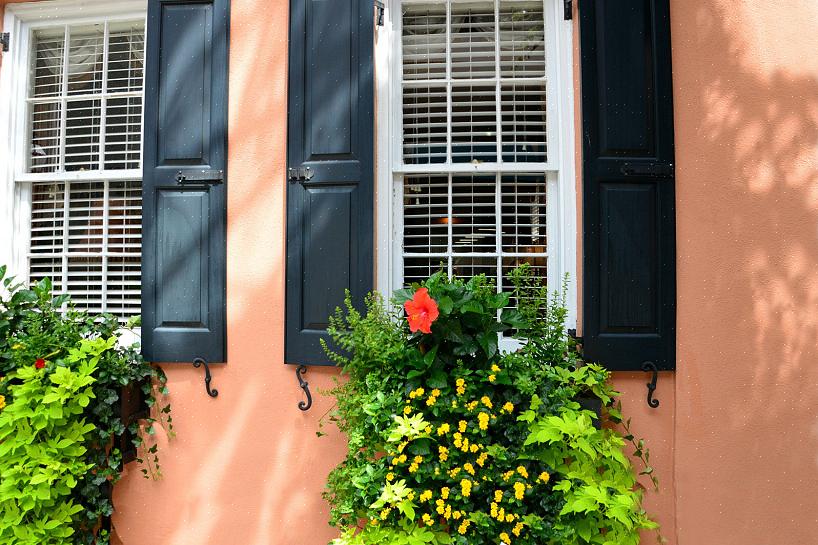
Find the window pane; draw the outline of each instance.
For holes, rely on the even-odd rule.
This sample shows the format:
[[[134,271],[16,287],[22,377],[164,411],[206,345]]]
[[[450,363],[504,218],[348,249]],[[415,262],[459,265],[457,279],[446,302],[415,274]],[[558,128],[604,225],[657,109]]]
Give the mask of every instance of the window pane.
[[[141,129],[142,101],[141,97],[124,97],[122,98],[109,98],[107,102],[105,126],[105,169],[114,170],[139,168],[141,159]]]
[[[61,147],[60,143],[61,127],[61,102],[47,102],[32,105],[31,114],[31,131],[30,172],[35,173],[43,173],[56,172],[59,167],[59,163]]]
[[[523,175],[504,175],[501,180],[502,240],[503,251],[511,253],[546,253],[546,180],[543,176]]]
[[[546,113],[546,93],[544,84],[504,84],[501,88],[502,132],[503,162],[546,162],[547,158]]]
[[[61,27],[56,30],[39,31],[33,35],[33,46],[31,84],[31,96],[38,97],[49,97],[62,95],[62,76],[64,61],[65,30]]]
[[[540,77],[545,76],[545,32],[542,2],[501,1],[499,5],[500,65],[500,73],[502,77]]]
[[[496,252],[496,184],[494,175],[488,176],[452,176],[452,213],[453,249],[454,253],[469,253]]]
[[[429,87],[406,87],[403,92],[403,143],[404,163],[409,164],[418,164],[441,163],[446,162],[447,123],[446,102],[446,89],[443,85]]]
[[[104,24],[91,25],[93,26],[71,27],[69,31],[68,66],[68,87],[67,91],[69,95],[96,93],[101,93],[102,89],[104,50]]]
[[[415,282],[422,282],[434,273],[441,270],[446,270],[448,265],[448,259],[445,257],[406,257],[404,260],[404,285],[410,285]]]
[[[452,86],[452,108],[451,121],[452,143],[452,163],[485,162],[497,162],[497,128],[495,87],[486,85],[462,86]]]
[[[432,79],[446,78],[446,11],[445,4],[436,3],[428,5],[410,5],[405,7],[403,12],[402,41],[403,79]]]
[[[403,244],[405,253],[418,252],[425,253],[434,252],[446,252],[448,248],[448,231],[449,227],[448,206],[448,176],[407,176],[404,180],[404,196],[403,200],[404,222]]]
[[[97,100],[71,100],[66,103],[67,110],[64,158],[65,171],[96,170],[99,164],[99,151],[101,102]]]
[[[111,23],[109,29],[107,79],[107,88],[108,92],[125,91],[142,91],[143,81],[144,37],[144,27],[142,23],[137,23]]]
[[[33,282],[48,276],[55,282],[55,291],[67,290],[77,307],[94,312],[111,312],[123,318],[140,312],[141,182],[135,181],[107,181],[51,183],[32,183],[31,247],[29,280]],[[65,208],[66,201],[68,205],[67,215]]]
[[[484,274],[492,283],[497,284],[497,262],[496,258],[473,257],[455,257],[453,260],[452,275],[462,279],[467,279],[482,274]]]
[[[452,2],[451,9],[451,69],[453,78],[466,78],[473,79],[494,77],[496,72],[495,51],[495,25],[494,6],[493,2]]]

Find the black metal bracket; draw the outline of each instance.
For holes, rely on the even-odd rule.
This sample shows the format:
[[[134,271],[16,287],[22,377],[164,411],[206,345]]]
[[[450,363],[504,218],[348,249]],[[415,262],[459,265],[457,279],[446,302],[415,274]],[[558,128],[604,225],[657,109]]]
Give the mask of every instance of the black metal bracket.
[[[298,408],[302,411],[306,411],[310,409],[312,405],[312,397],[309,388],[309,383],[303,379],[303,375],[307,372],[307,367],[304,365],[299,365],[296,369],[296,375],[299,382],[299,385],[306,395],[306,402],[303,400],[299,401]]]
[[[564,8],[564,20],[572,20],[573,4],[573,0],[563,0]]]
[[[288,168],[288,180],[293,183],[308,181],[314,176],[314,173],[310,167],[297,167],[293,168]]]
[[[658,370],[655,364],[650,361],[644,361],[641,367],[643,371],[652,373],[651,380],[646,385],[648,390],[647,399],[648,405],[652,408],[657,408],[660,404],[659,400],[653,398],[653,394],[657,386],[658,374]]]
[[[205,372],[205,385],[206,391],[209,396],[214,398],[218,396],[219,392],[215,389],[211,389],[210,383],[212,379],[211,375],[207,361],[202,358],[195,358],[193,361],[193,366],[198,369],[200,366],[204,366]]]
[[[379,1],[380,0],[375,0],[374,4],[376,11],[376,25],[380,27],[380,26],[384,26],[384,10],[385,10],[383,2]]]
[[[2,50],[3,52],[7,52],[9,51],[10,41],[10,34],[7,32],[5,32],[0,34],[0,46],[2,46]]]

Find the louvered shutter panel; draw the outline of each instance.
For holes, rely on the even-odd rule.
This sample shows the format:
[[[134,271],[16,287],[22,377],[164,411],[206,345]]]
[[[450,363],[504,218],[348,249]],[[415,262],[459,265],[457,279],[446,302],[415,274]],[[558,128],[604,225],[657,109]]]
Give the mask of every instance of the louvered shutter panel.
[[[295,364],[329,364],[318,340],[326,337],[327,319],[343,301],[345,289],[349,289],[358,305],[373,287],[373,218],[374,214],[373,111],[373,0],[290,0],[288,165],[296,179],[288,183],[287,202],[286,327],[285,362]]]
[[[164,362],[189,362],[198,356],[212,362],[225,361],[226,148],[227,66],[229,1],[150,0],[148,14],[145,105],[143,206],[144,210],[142,303],[143,307],[143,353],[148,360]]]
[[[660,369],[675,368],[675,260],[674,157],[669,0],[586,0],[580,3],[580,16],[584,142],[583,219],[584,262],[583,334],[585,357],[616,370],[636,370],[650,360]]]

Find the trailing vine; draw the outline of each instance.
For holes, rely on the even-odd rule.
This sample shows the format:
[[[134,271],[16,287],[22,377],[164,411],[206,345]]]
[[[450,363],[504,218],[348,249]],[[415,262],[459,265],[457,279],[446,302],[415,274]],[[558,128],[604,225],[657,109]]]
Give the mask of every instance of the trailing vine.
[[[125,455],[134,450],[145,478],[161,477],[154,426],[163,426],[170,437],[174,435],[164,371],[142,359],[138,346],[121,346],[117,339],[123,325],[112,314],[92,315],[75,309],[67,295],[54,295],[48,278],[27,287],[6,276],[6,267],[0,267],[0,277],[6,295],[0,299],[0,542],[7,544],[108,544],[110,537],[110,518],[114,509],[111,496],[112,487],[122,476]],[[130,398],[131,414],[125,414],[123,394]]]

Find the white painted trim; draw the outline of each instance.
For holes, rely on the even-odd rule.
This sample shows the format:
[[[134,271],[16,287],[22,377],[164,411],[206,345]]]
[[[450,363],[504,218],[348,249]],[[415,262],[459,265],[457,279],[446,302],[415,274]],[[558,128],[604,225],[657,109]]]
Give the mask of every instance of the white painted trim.
[[[128,18],[145,13],[147,9],[147,0],[44,0],[36,2],[14,3],[5,5],[6,14],[12,16],[21,22],[32,23],[37,27],[43,26],[71,24],[86,21],[97,21],[101,18],[113,19],[121,16]]]
[[[29,34],[21,19],[14,14],[13,6],[9,4],[6,8],[3,27],[10,35],[9,51],[3,54],[3,61],[0,67],[0,133],[8,135],[0,148],[0,232],[5,233],[0,239],[0,263],[8,265],[10,274],[20,279],[25,279],[25,256],[28,236],[21,224],[21,211],[30,207],[24,194],[29,192],[19,189],[15,183],[14,174],[17,169],[20,147],[25,146],[27,131],[23,109],[27,79],[27,69]]]
[[[546,34],[546,59],[555,69],[547,74],[557,76],[545,78],[547,86],[547,117],[557,121],[548,125],[548,162],[523,164],[443,164],[432,167],[436,173],[461,174],[484,172],[545,173],[547,181],[547,224],[548,240],[557,242],[547,252],[549,284],[559,289],[564,274],[569,274],[567,301],[569,311],[568,327],[575,327],[577,314],[576,255],[576,215],[577,195],[576,191],[573,74],[573,23],[562,19],[563,4],[558,0],[543,0],[547,29],[557,29]],[[384,26],[379,28],[375,51],[377,103],[376,117],[377,165],[377,212],[378,221],[376,274],[378,291],[386,295],[398,288],[402,278],[403,254],[401,250],[402,228],[402,175],[410,173],[429,173],[428,165],[402,165],[401,20],[401,0],[386,0]],[[451,73],[449,28],[447,23],[446,79]],[[409,85],[422,85],[427,82],[413,80]],[[527,82],[544,78],[523,78]],[[450,146],[451,138],[448,134],[446,146]],[[403,0],[405,4],[422,2]],[[447,104],[452,99],[447,90]],[[450,16],[447,1],[447,22]],[[495,83],[493,78],[485,83]]]
[[[387,2],[384,7],[383,26],[376,26],[374,61],[375,66],[376,116],[375,130],[376,154],[375,200],[376,236],[375,287],[388,301],[393,288],[390,264],[394,260],[392,243],[394,230],[393,224],[394,216],[392,212],[393,191],[392,178],[392,146],[390,142],[390,136],[393,130],[392,123],[394,116],[390,116],[390,92],[394,69],[393,50],[390,46],[395,40],[392,13],[392,2]]]

